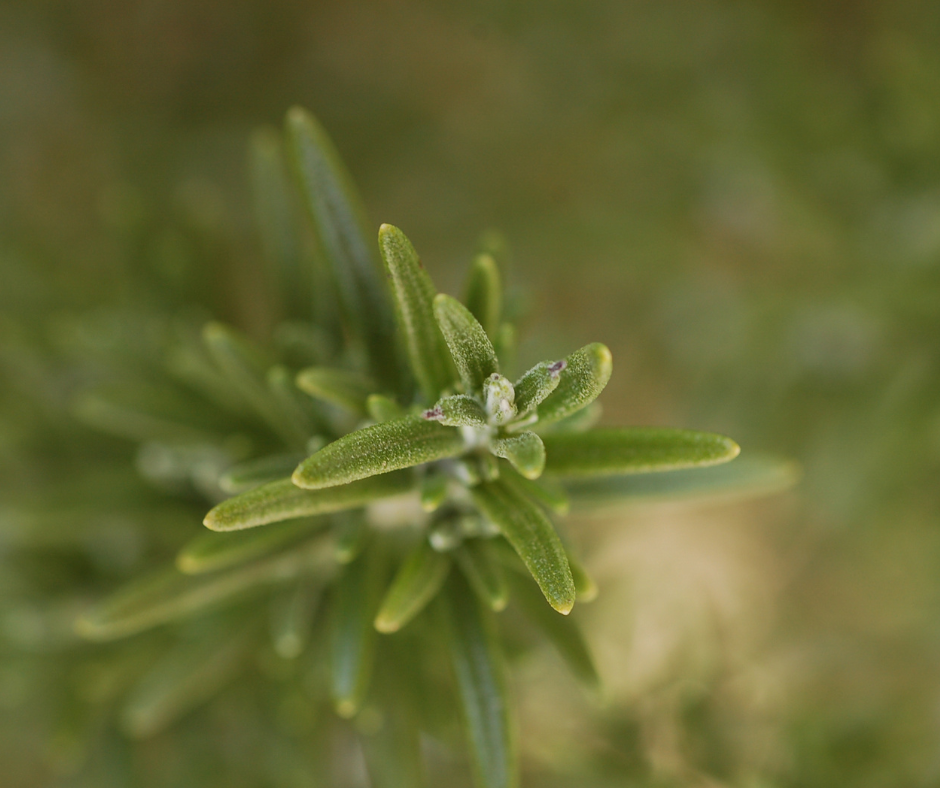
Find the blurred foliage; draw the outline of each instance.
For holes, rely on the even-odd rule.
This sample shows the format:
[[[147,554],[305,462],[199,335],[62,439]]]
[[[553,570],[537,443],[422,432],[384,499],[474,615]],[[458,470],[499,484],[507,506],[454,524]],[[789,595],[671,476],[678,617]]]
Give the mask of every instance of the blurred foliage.
[[[292,102],[314,107],[338,140],[373,214],[405,227],[429,261],[462,261],[480,226],[501,226],[513,240],[517,278],[536,284],[533,322],[521,361],[536,361],[564,335],[577,345],[599,336],[610,346],[619,369],[607,392],[608,417],[633,423],[679,423],[734,435],[742,445],[791,454],[805,466],[802,493],[786,502],[727,509],[648,507],[581,535],[604,591],[587,622],[611,696],[602,713],[565,689],[550,660],[533,660],[521,687],[527,778],[538,785],[933,785],[938,780],[940,561],[936,476],[940,455],[937,366],[940,130],[940,9],[927,2],[761,0],[754,2],[425,3],[7,0],[0,8],[0,316],[2,367],[0,453],[5,509],[57,478],[49,506],[109,480],[59,479],[54,471],[98,458],[128,459],[124,447],[77,432],[63,414],[70,393],[79,383],[64,363],[75,343],[95,342],[75,316],[114,303],[132,307],[140,319],[127,333],[145,343],[147,317],[165,304],[188,304],[263,336],[276,320],[259,280],[243,154],[250,127],[276,120]],[[24,699],[52,697],[55,651],[50,644],[22,656],[23,635],[54,634],[53,622],[20,611],[3,625],[22,636],[0,677],[0,758],[11,785],[77,784],[76,729],[107,725],[96,718],[53,728],[54,710]],[[206,776],[221,768],[201,743],[215,736],[235,764],[227,784],[256,784],[254,766],[267,758],[290,764],[304,749],[265,717],[296,731],[290,709],[245,687],[171,735],[130,751],[110,729],[99,767],[117,776],[138,762],[171,781],[188,750]],[[73,533],[113,546],[114,575],[133,551],[170,549],[138,544],[118,512]],[[0,578],[4,599],[15,599],[19,572],[42,578],[51,599],[75,583],[48,557]],[[569,712],[566,725],[543,713],[548,700]],[[223,292],[209,286],[224,268],[237,274]],[[457,267],[438,284],[454,292]]]

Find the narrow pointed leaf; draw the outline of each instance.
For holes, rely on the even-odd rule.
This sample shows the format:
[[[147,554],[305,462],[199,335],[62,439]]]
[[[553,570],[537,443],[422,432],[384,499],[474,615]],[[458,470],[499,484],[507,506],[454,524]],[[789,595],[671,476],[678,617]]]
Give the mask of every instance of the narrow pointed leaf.
[[[408,623],[430,602],[440,589],[444,582],[450,569],[451,559],[445,554],[436,551],[423,539],[420,544],[401,565],[386,593],[374,622],[375,629],[384,633],[396,632]]]
[[[457,426],[461,427],[468,426],[481,427],[487,425],[487,415],[484,409],[476,399],[468,395],[461,394],[441,398],[434,407],[424,413],[424,417],[429,420],[437,421],[446,426]]]
[[[364,548],[370,535],[370,529],[367,521],[363,513],[359,511],[340,512],[333,517],[333,530],[335,545],[334,553],[337,561],[343,564],[349,563],[357,558]]]
[[[496,525],[521,558],[538,584],[551,606],[563,614],[569,613],[575,601],[575,588],[565,551],[552,524],[536,504],[504,482],[486,482],[472,489],[471,494],[476,505],[485,516]]]
[[[292,478],[295,484],[306,489],[328,488],[388,472],[458,455],[467,449],[458,429],[446,427],[418,416],[408,416],[401,419],[374,425],[352,432],[329,444],[306,460],[296,469]]]
[[[500,475],[509,484],[525,495],[532,498],[551,512],[562,515],[568,514],[570,508],[570,502],[568,494],[564,486],[558,481],[543,475],[537,480],[527,479],[511,468],[508,469],[504,467]]]
[[[218,483],[223,492],[232,495],[240,494],[254,488],[289,476],[298,463],[304,459],[304,455],[297,453],[287,453],[285,454],[271,455],[244,462],[230,468],[220,477]]]
[[[311,515],[332,513],[361,507],[380,499],[403,494],[413,489],[416,482],[411,474],[404,473],[378,476],[351,484],[343,485],[323,490],[307,490],[299,488],[288,478],[262,486],[220,503],[207,514],[203,524],[215,531],[233,531]]]
[[[317,518],[274,524],[266,528],[245,530],[228,533],[219,533],[204,530],[181,549],[176,558],[176,567],[185,574],[200,574],[234,566],[267,555],[304,540],[313,533],[325,527],[327,521],[323,518]]]
[[[467,282],[464,302],[469,310],[474,315],[491,339],[498,333],[502,311],[502,286],[496,262],[492,256],[484,253],[479,255],[474,259]]]
[[[504,323],[500,326],[496,335],[493,339],[494,349],[500,361],[501,368],[507,375],[513,372],[515,368],[518,342],[516,327],[510,323]]]
[[[442,473],[430,472],[425,474],[421,481],[420,494],[420,498],[422,509],[427,512],[432,512],[437,510],[446,499],[448,491],[448,477]]]
[[[531,412],[557,388],[563,371],[568,364],[565,360],[553,362],[542,362],[525,373],[514,386],[516,406],[520,419]]]
[[[507,437],[494,439],[491,443],[491,451],[497,456],[508,460],[517,471],[527,479],[532,480],[536,479],[542,474],[546,460],[546,451],[542,441],[535,433],[527,431]]]
[[[541,435],[568,433],[578,433],[586,431],[598,424],[603,412],[603,408],[599,400],[594,402],[558,421],[547,424],[539,421],[531,425],[531,429]]]
[[[313,619],[322,593],[322,585],[312,578],[303,576],[297,583],[295,587],[286,591],[272,600],[270,625],[272,642],[275,651],[283,659],[294,659],[302,653],[310,638]]]
[[[422,788],[427,785],[422,760],[419,722],[413,714],[403,718],[400,704],[394,706],[395,715],[385,715],[379,730],[360,733],[371,788]]]
[[[610,352],[604,344],[594,343],[574,352],[565,359],[566,365],[560,376],[558,386],[538,407],[539,422],[543,425],[556,422],[585,407],[596,399],[608,382],[612,371],[612,360]]]
[[[517,760],[514,737],[509,715],[509,704],[503,657],[498,647],[490,612],[482,608],[460,573],[453,573],[441,597],[441,625],[446,635],[451,664],[456,680],[459,702],[467,734],[477,786],[481,788],[514,788],[518,785]]]
[[[473,539],[466,541],[453,552],[454,557],[470,585],[484,603],[496,613],[505,609],[509,599],[509,591],[502,568],[494,556],[488,540]]]
[[[594,661],[580,628],[574,617],[563,618],[555,615],[543,604],[536,587],[528,580],[518,575],[511,575],[507,578],[511,589],[514,603],[518,604],[525,614],[527,619],[536,625],[557,651],[575,677],[593,689],[597,689],[601,683],[595,666]]]
[[[305,203],[316,228],[320,243],[332,269],[347,323],[357,337],[363,340],[369,355],[371,370],[380,383],[394,385],[398,379],[395,354],[389,347],[389,338],[394,333],[394,323],[381,272],[381,265],[356,191],[327,134],[312,116],[297,107],[288,112],[286,124],[288,148]]]
[[[168,655],[164,655],[132,690],[121,712],[121,727],[128,736],[138,739],[150,737],[169,727],[172,723],[209,699],[237,675],[246,664],[251,641],[246,631],[235,632],[229,631],[196,643],[184,640]]]
[[[499,364],[492,344],[485,331],[468,309],[450,296],[439,294],[434,301],[434,313],[467,394],[481,390],[484,381],[489,375],[499,372]]]
[[[380,550],[370,550],[348,565],[334,587],[330,624],[331,692],[336,712],[343,717],[352,717],[358,712],[365,697],[371,677],[374,656],[376,632],[372,625],[382,576],[382,555]]]
[[[272,584],[285,582],[305,572],[326,573],[332,564],[331,546],[327,540],[314,538],[307,546],[223,572],[184,576],[173,567],[132,582],[85,614],[76,624],[77,631],[86,639],[99,641],[120,638],[193,615],[198,612],[228,603]]]
[[[315,426],[309,414],[300,400],[301,395],[295,384],[293,374],[285,367],[281,365],[275,365],[269,369],[266,376],[269,389],[283,417],[284,421],[292,427],[294,436],[293,445],[303,448],[315,431]]]
[[[421,263],[411,243],[399,229],[384,223],[379,230],[379,247],[391,284],[398,323],[413,374],[426,400],[433,403],[452,382],[452,373],[443,337],[434,315],[433,302],[437,291]]]
[[[715,434],[664,428],[598,428],[584,433],[551,435],[544,438],[547,454],[546,471],[555,475],[570,476],[594,476],[654,472],[720,464],[735,458],[740,450],[737,444],[728,438]]]
[[[357,416],[366,416],[366,400],[374,390],[374,384],[366,378],[348,370],[322,367],[304,369],[296,376],[296,384],[299,389],[317,399],[340,407]]]
[[[366,410],[370,418],[378,423],[382,423],[400,418],[406,415],[404,410],[393,400],[381,394],[370,394],[366,400]]]

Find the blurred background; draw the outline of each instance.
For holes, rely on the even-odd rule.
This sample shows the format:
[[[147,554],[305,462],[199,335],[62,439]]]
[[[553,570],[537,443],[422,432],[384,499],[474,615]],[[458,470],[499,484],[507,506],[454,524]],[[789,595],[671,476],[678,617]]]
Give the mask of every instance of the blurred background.
[[[511,245],[511,284],[527,286],[522,363],[598,340],[611,346],[616,370],[603,399],[606,423],[661,424],[724,432],[750,451],[771,451],[800,461],[804,479],[794,491],[756,501],[648,505],[573,528],[602,593],[585,617],[608,692],[603,706],[583,696],[550,654],[527,659],[515,675],[527,785],[928,786],[940,783],[940,492],[940,5],[912,0],[761,0],[420,2],[416,0],[1,0],[0,10],[0,468],[5,490],[33,491],[82,451],[57,445],[71,381],[35,347],[67,356],[90,320],[108,321],[114,309],[200,308],[263,338],[275,319],[265,294],[246,163],[249,134],[261,124],[279,125],[288,106],[305,105],[325,124],[359,184],[373,221],[397,224],[410,236],[440,289],[456,293],[482,231],[498,227]],[[16,576],[3,577],[0,769],[13,786],[89,784],[84,757],[44,705],[35,665],[57,665],[40,596],[25,601]],[[45,564],[50,598],[68,584]]]

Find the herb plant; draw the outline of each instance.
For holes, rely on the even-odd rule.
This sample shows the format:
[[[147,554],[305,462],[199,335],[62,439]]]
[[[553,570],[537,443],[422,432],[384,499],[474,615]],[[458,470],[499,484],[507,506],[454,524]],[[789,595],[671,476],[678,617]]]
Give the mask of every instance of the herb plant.
[[[326,134],[312,117],[297,108],[288,113],[285,136],[266,130],[253,140],[252,167],[265,252],[278,273],[284,319],[265,347],[230,326],[211,321],[198,336],[177,320],[155,363],[125,364],[122,377],[84,391],[75,408],[86,424],[138,442],[137,467],[146,479],[185,501],[206,500],[204,526],[194,520],[173,564],[148,570],[83,612],[76,629],[89,642],[123,641],[127,679],[116,694],[122,728],[133,737],[145,738],[164,730],[257,661],[307,665],[303,670],[269,669],[302,687],[292,699],[317,709],[327,702],[341,718],[351,718],[375,786],[423,785],[422,735],[453,753],[462,729],[476,782],[482,788],[505,788],[518,784],[518,765],[503,654],[519,640],[499,620],[520,615],[552,643],[577,677],[595,687],[599,680],[585,640],[571,611],[598,591],[557,528],[570,507],[620,500],[644,491],[632,475],[669,471],[660,492],[673,493],[700,483],[682,469],[724,463],[738,455],[738,445],[719,435],[675,429],[596,427],[598,398],[612,374],[611,353],[599,342],[544,361],[513,379],[515,329],[507,320],[500,274],[492,249],[474,257],[462,301],[438,293],[408,238],[397,228],[382,224],[376,245],[351,182]],[[310,739],[328,739],[334,722],[323,713],[310,726]]]

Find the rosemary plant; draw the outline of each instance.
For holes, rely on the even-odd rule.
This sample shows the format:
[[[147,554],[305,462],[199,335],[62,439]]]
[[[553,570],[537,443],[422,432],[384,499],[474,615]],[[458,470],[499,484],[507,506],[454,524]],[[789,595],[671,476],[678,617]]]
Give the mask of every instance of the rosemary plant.
[[[518,783],[518,766],[504,664],[506,615],[523,616],[553,644],[578,678],[593,686],[600,681],[572,608],[596,595],[596,588],[555,523],[572,505],[642,494],[632,475],[672,470],[660,491],[677,491],[699,483],[680,469],[724,463],[738,455],[738,445],[723,436],[676,429],[596,427],[598,398],[612,374],[611,353],[599,342],[546,360],[513,379],[514,327],[506,320],[500,274],[494,255],[483,251],[472,260],[462,301],[438,292],[409,240],[397,227],[382,225],[376,245],[350,179],[325,133],[310,115],[297,108],[288,113],[285,136],[266,130],[253,141],[252,165],[265,251],[279,272],[286,318],[266,348],[229,326],[211,321],[198,336],[178,330],[158,366],[132,382],[85,391],[76,408],[85,423],[139,443],[138,468],[145,478],[174,493],[205,501],[204,529],[195,519],[173,563],[141,576],[92,606],[78,619],[77,630],[87,641],[124,641],[129,654],[144,632],[179,630],[173,646],[136,660],[118,706],[124,732],[141,739],[163,730],[248,666],[273,651],[285,664],[309,659],[301,702],[316,707],[325,699],[340,718],[353,718],[375,786],[422,785],[421,735],[453,752],[462,729],[476,781],[483,788],[507,788]],[[332,723],[324,716],[314,726],[321,737]],[[326,266],[310,264],[309,247]]]

